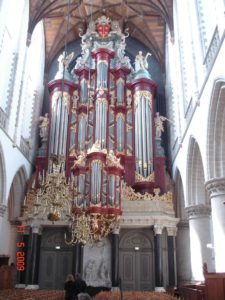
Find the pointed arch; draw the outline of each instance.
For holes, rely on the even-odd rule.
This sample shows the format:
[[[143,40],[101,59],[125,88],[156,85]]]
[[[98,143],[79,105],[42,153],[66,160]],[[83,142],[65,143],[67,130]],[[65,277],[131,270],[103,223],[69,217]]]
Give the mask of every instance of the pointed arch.
[[[22,166],[16,173],[14,177],[10,188],[8,200],[8,217],[9,221],[15,221],[21,214],[21,207],[24,199],[26,187],[27,177],[26,171],[24,167]]]
[[[207,138],[207,156],[208,180],[213,178],[224,177],[225,175],[225,79],[217,79],[214,84],[212,92],[210,104],[209,109],[208,123]]]
[[[21,131],[21,135],[25,141],[29,142],[29,146],[32,147],[34,142],[33,137],[36,136],[37,130],[37,120],[39,117],[42,103],[43,93],[43,85],[42,85],[44,74],[44,63],[45,57],[44,48],[44,30],[43,23],[41,20],[36,26],[33,32],[30,45],[27,51],[27,55],[25,68],[26,72],[25,72],[23,81],[25,82],[23,90],[24,102],[22,114],[23,114],[23,119]],[[35,60],[33,59],[35,56]]]
[[[179,169],[176,169],[175,174],[175,209],[176,217],[181,218],[179,219],[183,220],[187,219],[185,211],[185,201],[184,194],[183,183]]]
[[[207,200],[205,186],[205,179],[203,166],[201,153],[200,152],[199,146],[195,138],[191,137],[189,142],[189,146],[187,160],[187,193],[188,205],[191,205],[206,204]]]

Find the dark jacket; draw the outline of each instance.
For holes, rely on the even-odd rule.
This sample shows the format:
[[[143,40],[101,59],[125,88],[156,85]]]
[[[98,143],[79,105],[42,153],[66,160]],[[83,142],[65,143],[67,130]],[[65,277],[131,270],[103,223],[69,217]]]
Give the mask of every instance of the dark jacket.
[[[87,286],[85,281],[81,278],[77,278],[74,283],[75,291],[75,296],[76,296],[80,293],[85,293],[86,291]]]
[[[74,300],[75,298],[75,282],[73,281],[67,281],[67,283],[66,281],[64,285],[65,295],[65,300]]]

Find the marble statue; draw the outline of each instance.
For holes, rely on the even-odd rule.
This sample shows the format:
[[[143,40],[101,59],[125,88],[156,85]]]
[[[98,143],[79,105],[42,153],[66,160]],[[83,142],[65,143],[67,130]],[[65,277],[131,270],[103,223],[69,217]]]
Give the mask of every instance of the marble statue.
[[[48,136],[48,132],[49,120],[48,113],[46,113],[45,116],[40,116],[39,120],[40,122],[39,129],[40,127],[40,137],[44,140],[46,140]]]
[[[151,55],[149,52],[145,55],[147,56],[143,56],[142,51],[138,51],[140,52],[136,55],[135,62],[135,72],[140,71],[138,70],[143,70],[148,69],[148,64],[147,60],[148,56],[152,56]]]

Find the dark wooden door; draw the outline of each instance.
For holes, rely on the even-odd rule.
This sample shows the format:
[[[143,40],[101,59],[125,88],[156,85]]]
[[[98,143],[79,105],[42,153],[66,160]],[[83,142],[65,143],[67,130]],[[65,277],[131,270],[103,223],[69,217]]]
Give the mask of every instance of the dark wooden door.
[[[64,282],[68,274],[72,273],[72,252],[66,251],[43,251],[41,254],[39,278],[39,284],[40,288],[49,289],[63,289],[64,287]]]
[[[147,252],[143,251],[139,252],[140,251],[129,250],[131,251],[120,251],[120,276],[122,284],[122,289],[125,290],[136,291],[140,290],[145,291],[152,290],[153,288],[152,263],[153,265],[152,258],[152,253]]]
[[[65,229],[49,229],[47,228],[43,230],[42,238],[40,258],[39,271],[39,284],[40,288],[45,289],[64,289],[64,282],[68,274],[72,274],[72,268],[73,256],[72,247],[65,244],[64,239],[64,235]],[[59,246],[60,248],[58,251],[55,246]]]
[[[154,279],[153,252],[152,245],[149,238],[141,232],[135,231],[130,231],[124,235],[120,243],[119,264],[119,272],[122,286],[122,290],[127,291],[137,291],[139,290],[144,291],[148,291],[153,290],[154,286]]]

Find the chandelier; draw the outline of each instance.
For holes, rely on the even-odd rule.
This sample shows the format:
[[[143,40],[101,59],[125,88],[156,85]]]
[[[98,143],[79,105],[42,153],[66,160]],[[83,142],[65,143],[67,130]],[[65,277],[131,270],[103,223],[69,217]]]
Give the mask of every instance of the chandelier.
[[[27,194],[26,203],[24,207],[24,214],[31,217],[36,218],[46,219],[54,223],[61,220],[66,220],[69,224],[70,235],[65,235],[65,242],[68,244],[74,244],[79,243],[84,246],[87,242],[94,242],[100,240],[110,234],[119,224],[119,220],[121,213],[121,203],[120,199],[121,185],[121,180],[123,172],[123,168],[119,161],[111,151],[108,155],[105,150],[101,151],[97,143],[89,150],[87,155],[82,154],[75,160],[70,177],[66,177],[65,170],[65,161],[54,159],[49,160],[48,172],[42,171],[33,179],[33,183]],[[27,210],[31,199],[33,203],[32,210]],[[90,193],[88,181],[91,177],[92,187]],[[100,177],[104,178],[104,183],[96,179]],[[108,171],[110,172],[109,178],[105,177]],[[101,166],[99,170],[95,169],[97,165]],[[109,194],[107,199],[106,191],[108,190]],[[92,159],[97,155],[99,159]],[[85,173],[82,173],[82,169],[85,169]],[[102,185],[103,187],[102,191],[99,190]]]
[[[119,222],[119,216],[111,215],[106,216],[99,214],[94,214],[83,211],[78,214],[73,214],[71,217],[71,224],[69,238],[65,232],[65,242],[69,245],[78,243],[83,247],[87,242],[91,243],[100,240],[108,235],[112,232],[114,228],[118,226]]]
[[[81,153],[75,161],[72,167],[72,175],[70,181],[73,186],[73,200],[72,209],[70,215],[70,228],[71,233],[69,239],[65,234],[65,239],[68,244],[74,244],[78,242],[84,245],[88,241],[93,242],[101,239],[111,233],[118,226],[121,213],[121,191],[122,185],[123,167],[120,163],[120,159],[116,158],[116,157],[111,150],[108,154],[106,149],[101,150],[99,142],[96,142],[87,152],[87,154]]]
[[[65,175],[65,162],[59,159],[54,158],[49,161],[49,165],[48,172],[45,171],[39,172],[37,178],[34,178],[33,182],[32,187],[29,191],[28,198],[31,194],[34,201],[32,214],[35,217],[47,218],[48,220],[53,222],[61,220],[65,216],[69,217],[71,210],[71,206],[73,194],[68,181]]]

